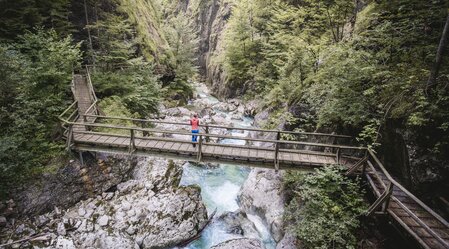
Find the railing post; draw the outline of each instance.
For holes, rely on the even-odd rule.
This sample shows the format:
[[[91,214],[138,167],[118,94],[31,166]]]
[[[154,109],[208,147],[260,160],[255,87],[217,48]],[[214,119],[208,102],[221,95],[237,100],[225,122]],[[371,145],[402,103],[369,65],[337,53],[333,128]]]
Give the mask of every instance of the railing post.
[[[72,139],[73,139],[73,124],[69,124],[69,130],[67,138],[67,151],[70,151]]]
[[[392,194],[393,190],[393,184],[390,182],[387,186],[384,192],[369,208],[366,213],[366,216],[368,216],[372,215],[379,206],[382,205],[382,213],[384,213],[386,212],[389,205],[390,198]]]
[[[341,156],[341,150],[338,146],[336,154],[336,160],[337,164],[340,164]]]
[[[275,147],[274,161],[275,171],[277,172],[279,169],[279,145],[280,135],[280,131],[277,132]]]
[[[136,150],[135,141],[135,131],[134,129],[130,129],[131,133],[130,139],[129,152],[130,154],[134,152]]]
[[[198,151],[197,158],[198,162],[201,162],[202,156],[202,135],[199,135],[198,138],[199,138],[198,143]]]
[[[83,121],[86,125],[85,126],[86,131],[89,131],[89,126],[87,124],[88,123],[87,118],[85,114],[81,114],[83,118]]]
[[[144,137],[149,136],[149,132],[148,131],[144,131],[142,132]],[[146,128],[145,125],[145,121],[141,121],[141,126],[144,130]]]
[[[390,182],[385,191],[387,192],[387,196],[385,201],[382,206],[382,213],[385,213],[386,212],[389,205],[389,204],[391,197],[391,196],[393,192],[393,187],[394,185]]]
[[[362,176],[365,176],[366,172],[366,168],[368,163],[364,163],[362,167]],[[369,159],[368,153],[367,152],[369,151],[365,150],[365,157],[367,162]]]
[[[209,134],[209,127],[207,124],[205,128],[205,133],[208,134]],[[207,143],[210,142],[210,137],[208,136],[206,136],[205,139]]]

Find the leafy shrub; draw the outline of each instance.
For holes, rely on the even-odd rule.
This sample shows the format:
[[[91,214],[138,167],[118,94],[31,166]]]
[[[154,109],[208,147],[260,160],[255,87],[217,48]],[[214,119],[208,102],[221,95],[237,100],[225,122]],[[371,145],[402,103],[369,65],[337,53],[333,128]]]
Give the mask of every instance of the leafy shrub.
[[[285,218],[289,225],[288,229],[292,231],[301,241],[305,248],[355,248],[356,238],[353,234],[359,226],[358,216],[364,212],[366,207],[362,197],[362,191],[356,181],[353,181],[341,174],[341,169],[329,166],[317,170],[312,174],[304,175],[299,173],[287,175],[286,180],[287,185],[293,188],[298,195],[291,201],[286,210]]]

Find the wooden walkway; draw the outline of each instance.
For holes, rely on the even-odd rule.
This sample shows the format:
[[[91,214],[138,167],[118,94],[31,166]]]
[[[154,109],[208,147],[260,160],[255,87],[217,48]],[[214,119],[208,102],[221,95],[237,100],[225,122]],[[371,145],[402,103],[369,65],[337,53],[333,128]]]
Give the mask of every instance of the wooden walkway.
[[[163,153],[171,155],[175,158],[197,161],[201,157],[200,161],[212,161],[222,163],[245,164],[257,164],[262,167],[274,168],[275,162],[275,149],[271,148],[213,143],[204,142],[200,145],[193,147],[193,143],[187,140],[179,140],[167,138],[155,137],[136,137],[132,143],[130,136],[128,137],[104,134],[95,134],[95,132],[74,133],[73,144],[80,149],[85,148],[91,151],[122,151],[122,153],[129,153],[131,148],[133,153],[150,154],[156,155]],[[328,164],[336,164],[336,158],[334,154],[307,151],[291,150],[280,150],[278,153],[279,169],[301,167],[309,168],[322,166]],[[135,143],[135,147],[129,145]]]
[[[83,89],[75,94],[75,102],[59,116],[63,126],[68,149],[72,150],[130,154],[152,155],[193,161],[226,163],[269,168],[280,170],[284,169],[307,170],[322,166],[339,164],[347,167],[347,175],[360,174],[365,178],[377,199],[367,211],[366,215],[372,215],[377,214],[388,215],[408,233],[417,243],[421,248],[432,249],[449,249],[449,223],[423,203],[393,178],[384,167],[373,151],[367,148],[347,146],[349,137],[341,135],[241,128],[212,125],[202,125],[195,148],[190,140],[191,134],[188,130],[189,124],[168,122],[163,121],[101,116],[96,105],[97,101],[91,84],[89,74],[84,80],[74,80],[75,84],[81,84]],[[233,136],[226,132],[239,130],[249,132],[257,135],[252,137]],[[225,140],[241,140],[245,141],[244,145],[221,143]],[[172,125],[175,130],[164,130],[157,125]],[[120,120],[129,125],[123,126],[108,124]],[[272,139],[264,139],[258,138],[268,134],[272,134]],[[292,141],[282,140],[285,135],[296,140]]]

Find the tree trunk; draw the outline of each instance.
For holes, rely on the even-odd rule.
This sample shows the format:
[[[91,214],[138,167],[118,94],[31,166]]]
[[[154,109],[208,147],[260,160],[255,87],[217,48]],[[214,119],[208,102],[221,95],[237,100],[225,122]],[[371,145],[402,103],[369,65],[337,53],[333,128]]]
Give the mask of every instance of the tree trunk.
[[[426,90],[427,92],[428,88],[435,84],[442,61],[444,52],[447,45],[449,32],[449,14],[448,14],[444,28],[442,34],[438,48],[435,60],[435,62],[431,70],[430,75],[427,82]]]
[[[88,13],[87,9],[87,5],[86,0],[84,0],[85,17],[86,21],[86,27],[88,35],[89,44],[92,55],[92,62],[94,66],[95,64],[95,59],[93,53],[93,48],[92,39],[89,26],[88,28],[87,26],[89,25]]]

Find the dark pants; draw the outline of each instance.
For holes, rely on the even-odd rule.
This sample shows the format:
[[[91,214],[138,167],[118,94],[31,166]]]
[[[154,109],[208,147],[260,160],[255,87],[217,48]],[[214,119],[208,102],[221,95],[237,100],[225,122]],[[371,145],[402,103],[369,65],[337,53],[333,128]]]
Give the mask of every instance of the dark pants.
[[[198,136],[196,135],[192,135],[192,142],[197,142],[197,138]],[[199,133],[199,130],[192,130],[192,133]]]

